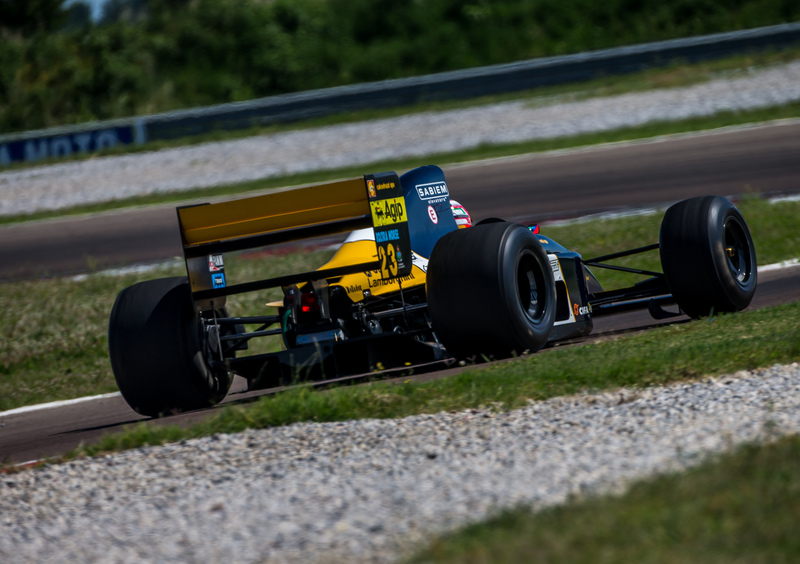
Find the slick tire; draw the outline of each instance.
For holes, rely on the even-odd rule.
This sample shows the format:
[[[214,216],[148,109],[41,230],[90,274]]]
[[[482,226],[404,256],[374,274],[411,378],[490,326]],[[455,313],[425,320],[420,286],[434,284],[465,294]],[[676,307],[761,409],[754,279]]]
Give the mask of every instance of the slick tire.
[[[681,201],[668,209],[662,221],[659,240],[661,264],[670,290],[680,308],[689,316],[695,318],[721,313],[740,311],[749,305],[756,290],[757,274],[755,248],[748,228],[740,212],[729,200],[720,196],[705,196]]]
[[[211,372],[203,358],[200,321],[193,308],[188,282],[184,276],[140,282],[121,291],[117,297],[110,316],[109,327],[109,355],[114,376],[123,398],[139,414],[155,417],[176,412],[208,407],[221,401],[229,390],[232,378],[227,371]]]
[[[434,331],[442,345],[456,358],[501,358],[539,350],[546,344],[554,321],[555,309],[555,287],[549,260],[536,237],[525,226],[503,222],[492,222],[448,233],[439,240],[432,251],[427,272],[427,301]]]

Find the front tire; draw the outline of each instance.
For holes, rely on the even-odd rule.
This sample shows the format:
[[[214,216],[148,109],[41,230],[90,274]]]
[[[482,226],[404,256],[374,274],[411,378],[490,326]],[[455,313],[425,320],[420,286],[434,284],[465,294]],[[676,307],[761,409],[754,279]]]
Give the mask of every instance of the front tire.
[[[689,316],[695,318],[720,313],[740,311],[749,305],[755,293],[757,281],[757,266],[755,250],[749,230],[739,210],[726,198],[719,196],[705,196],[685,200],[670,207],[665,214],[661,226],[659,246],[662,266],[669,287],[679,307]]]
[[[230,374],[225,370],[211,371],[204,358],[199,320],[193,306],[188,282],[184,276],[140,282],[122,290],[115,301],[109,320],[109,355],[114,376],[123,398],[137,413],[154,417],[170,413],[208,407],[221,401],[228,392],[232,379]]]
[[[536,351],[546,345],[555,317],[555,288],[549,259],[537,238],[525,226],[503,222],[494,222],[448,233],[438,241],[431,254],[427,274],[427,291],[428,307],[435,333],[448,352],[458,359],[482,355],[499,358]]]

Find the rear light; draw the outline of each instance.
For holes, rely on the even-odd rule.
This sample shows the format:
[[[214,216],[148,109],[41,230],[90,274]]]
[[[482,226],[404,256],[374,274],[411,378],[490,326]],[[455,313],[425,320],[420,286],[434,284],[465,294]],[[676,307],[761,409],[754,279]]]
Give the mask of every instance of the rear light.
[[[307,314],[312,312],[316,312],[320,310],[320,306],[318,296],[314,293],[305,293],[301,294],[300,305],[300,309],[302,313]]]

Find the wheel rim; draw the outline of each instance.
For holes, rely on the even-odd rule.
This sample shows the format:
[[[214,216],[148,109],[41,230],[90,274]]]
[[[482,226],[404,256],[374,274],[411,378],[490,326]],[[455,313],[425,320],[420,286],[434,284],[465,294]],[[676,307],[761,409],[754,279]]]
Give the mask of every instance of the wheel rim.
[[[544,312],[545,300],[544,292],[546,287],[542,275],[542,271],[535,256],[529,252],[525,252],[520,258],[517,270],[517,286],[518,298],[523,311],[528,319],[534,322],[538,322],[541,318]]]
[[[752,277],[752,271],[753,267],[751,254],[750,243],[746,234],[746,229],[738,219],[739,218],[731,217],[726,220],[724,227],[724,237],[725,254],[728,266],[734,278],[740,287],[744,287],[748,285]]]

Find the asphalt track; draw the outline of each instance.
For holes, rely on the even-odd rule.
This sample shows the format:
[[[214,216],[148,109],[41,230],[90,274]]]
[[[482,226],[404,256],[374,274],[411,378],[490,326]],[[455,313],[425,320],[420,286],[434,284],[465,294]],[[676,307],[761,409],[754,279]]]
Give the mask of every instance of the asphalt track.
[[[662,140],[657,142],[608,146],[600,149],[506,159],[445,169],[452,195],[468,207],[476,218],[493,217],[531,221],[656,205],[704,194],[736,195],[754,191],[771,195],[800,193],[800,124],[792,124]],[[104,215],[7,227],[0,230],[0,252],[6,272],[14,268],[14,279],[86,270],[86,256],[92,256],[99,266],[121,265],[167,258],[180,254],[173,206],[110,213]],[[143,420],[119,396],[0,417],[0,462],[18,463],[61,454],[81,443],[93,441],[108,431],[117,431]],[[762,274],[752,308],[800,300],[800,266]],[[645,311],[597,319],[592,339],[610,338],[620,333],[645,330],[656,325]],[[152,421],[148,424],[186,424],[215,413],[217,408]],[[246,401],[270,391],[245,392],[238,381],[225,403]],[[425,379],[452,374],[452,368],[420,377]],[[666,322],[686,321],[680,317]]]
[[[93,442],[107,432],[119,432],[130,426],[145,422],[149,425],[187,425],[214,414],[224,405],[251,401],[276,390],[246,391],[246,381],[237,378],[228,396],[220,406],[204,410],[181,414],[156,420],[144,418],[131,410],[119,395],[69,405],[0,416],[0,463],[17,464],[62,454],[80,445]],[[750,309],[797,301],[800,297],[800,266],[760,274],[756,295]],[[689,322],[689,318],[681,317],[655,323],[646,312],[641,311],[595,319],[595,332],[586,339],[557,345],[557,347],[569,346],[582,342],[614,338],[620,335],[647,330],[660,325]],[[470,367],[449,368],[440,364],[435,371],[412,377],[419,381],[445,377]],[[548,354],[549,348],[535,354]],[[399,381],[406,381],[409,376],[403,376]]]
[[[569,151],[503,159],[445,168],[451,196],[466,206],[476,220],[491,217],[527,222],[664,204],[697,195],[714,194],[733,196],[756,192],[767,195],[800,193],[800,121],[784,124],[674,137],[651,141],[610,145],[597,149]],[[182,255],[174,205],[113,212],[99,215],[38,222],[0,228],[0,280],[17,280],[48,275],[85,272],[91,268],[103,268],[165,259]]]

